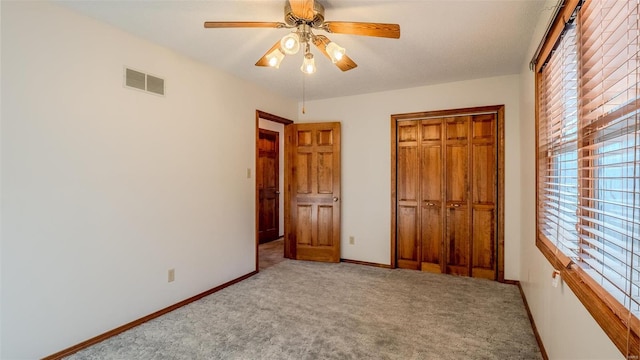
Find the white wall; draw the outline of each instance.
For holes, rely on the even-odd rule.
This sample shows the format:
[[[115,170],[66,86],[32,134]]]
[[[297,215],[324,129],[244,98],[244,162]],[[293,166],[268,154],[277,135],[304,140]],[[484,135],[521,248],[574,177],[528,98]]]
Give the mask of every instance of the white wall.
[[[284,174],[285,170],[284,165],[284,159],[285,155],[284,146],[284,142],[285,138],[284,133],[284,124],[278,123],[271,121],[263,119],[259,119],[259,128],[267,130],[274,131],[279,133],[279,192],[280,190],[279,199],[279,236],[284,236]]]
[[[520,257],[521,283],[537,327],[550,359],[620,359],[624,357],[591,316],[566,284],[556,288],[551,287],[552,267],[535,245],[535,96],[535,80],[534,73],[528,70],[528,64],[524,64],[521,75],[520,106],[521,131],[519,137],[521,160],[521,178],[520,191],[521,215],[520,224],[521,252]],[[533,55],[543,35],[552,12],[552,7],[558,1],[552,0],[547,2],[546,10],[541,14],[538,26],[532,37],[529,54]]]
[[[45,356],[255,270],[254,178],[247,179],[247,167],[255,173],[255,109],[291,118],[296,116],[297,103],[242,81],[89,18],[45,2],[2,2],[2,19],[2,210],[1,299],[2,359],[32,359]],[[167,96],[160,97],[122,87],[122,72],[125,65],[166,78]],[[176,269],[176,282],[167,283],[167,269]]]
[[[510,279],[519,279],[520,232],[519,228],[520,214],[519,192],[520,176],[520,148],[517,141],[520,133],[519,86],[519,76],[512,75],[370,94],[316,101],[306,101],[306,115],[299,114],[299,122],[326,121],[342,121],[342,225],[341,258],[385,264],[390,264],[390,153],[391,149],[390,128],[390,114],[505,104],[505,134],[506,140],[505,163],[506,168],[505,181],[505,278]],[[355,236],[355,245],[349,245],[348,236]]]

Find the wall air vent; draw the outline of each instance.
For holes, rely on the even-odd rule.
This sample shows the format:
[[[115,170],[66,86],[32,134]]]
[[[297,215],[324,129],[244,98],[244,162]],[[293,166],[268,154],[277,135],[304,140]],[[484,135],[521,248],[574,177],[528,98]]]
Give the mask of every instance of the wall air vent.
[[[155,94],[164,96],[165,92],[165,83],[164,79],[154,76],[135,70],[129,68],[125,68],[124,81],[125,87],[141,90]]]

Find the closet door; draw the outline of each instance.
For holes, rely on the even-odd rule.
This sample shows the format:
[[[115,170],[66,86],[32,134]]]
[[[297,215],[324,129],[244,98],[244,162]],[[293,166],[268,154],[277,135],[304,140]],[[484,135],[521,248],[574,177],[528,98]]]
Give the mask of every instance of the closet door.
[[[446,273],[468,276],[471,276],[470,259],[471,251],[469,197],[469,135],[470,125],[469,116],[459,116],[445,119],[446,136],[445,173],[445,187],[446,229],[445,242],[446,258],[445,269]]]
[[[421,121],[420,146],[420,157],[421,217],[421,270],[438,273],[442,272],[443,230],[443,175],[443,154],[442,150],[443,138],[443,122],[441,118]]]
[[[471,182],[472,204],[472,273],[473,277],[496,279],[496,225],[497,177],[496,179],[497,158],[496,129],[496,114],[483,114],[472,116],[472,145],[471,149],[472,157],[472,178]]]
[[[395,219],[396,259],[398,267],[434,272],[493,279],[497,277],[498,172],[498,141],[497,112],[465,115],[440,116],[418,120],[399,120],[396,124],[396,170]]]
[[[420,209],[419,182],[420,178],[419,141],[419,121],[402,121],[397,124],[397,218],[397,263],[399,268],[420,269],[420,243],[419,239],[420,229]]]

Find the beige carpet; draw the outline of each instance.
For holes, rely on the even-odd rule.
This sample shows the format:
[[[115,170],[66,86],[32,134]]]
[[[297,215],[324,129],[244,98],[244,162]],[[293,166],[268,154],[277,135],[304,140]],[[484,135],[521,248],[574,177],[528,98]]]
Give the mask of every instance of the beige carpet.
[[[517,287],[491,281],[397,269],[391,270],[344,263],[331,264],[285,260],[266,269],[253,277],[73,355],[70,359],[404,359],[542,359]]]

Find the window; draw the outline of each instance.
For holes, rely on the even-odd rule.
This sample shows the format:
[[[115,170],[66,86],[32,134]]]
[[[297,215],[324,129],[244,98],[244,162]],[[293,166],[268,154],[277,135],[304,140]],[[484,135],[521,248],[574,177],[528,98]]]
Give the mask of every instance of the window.
[[[553,57],[544,68],[539,78],[539,104],[538,143],[539,160],[539,212],[538,229],[563,253],[569,256],[575,255],[578,250],[578,238],[575,225],[577,221],[578,190],[577,185],[577,111],[578,105],[577,54],[576,33],[575,26],[570,26],[563,35]]]
[[[560,272],[569,285],[620,350],[630,358],[638,358],[640,350],[640,214],[640,38],[639,1],[597,0],[567,0],[547,35],[536,64],[538,121],[537,146],[538,161],[537,216],[537,245]]]

